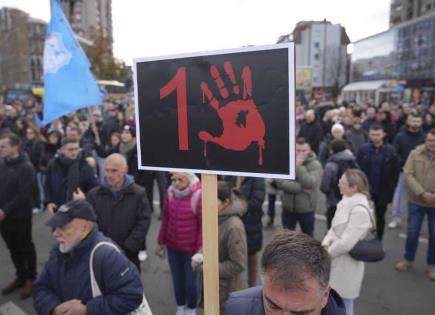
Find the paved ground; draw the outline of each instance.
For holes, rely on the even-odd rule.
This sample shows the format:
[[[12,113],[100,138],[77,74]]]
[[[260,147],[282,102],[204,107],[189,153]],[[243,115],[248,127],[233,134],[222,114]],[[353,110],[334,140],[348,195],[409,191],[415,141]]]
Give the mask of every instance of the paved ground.
[[[407,231],[403,228],[393,231],[387,230],[385,237],[385,244],[388,254],[383,262],[371,264],[366,264],[366,271],[361,296],[356,302],[356,314],[373,315],[434,315],[435,282],[428,281],[424,274],[425,268],[425,257],[427,249],[427,230],[425,226],[422,236],[423,240],[420,245],[416,261],[417,267],[415,271],[404,273],[399,273],[394,270],[394,264],[403,254],[404,241],[403,234]],[[175,313],[175,303],[170,275],[167,260],[156,257],[153,253],[160,222],[154,213],[148,240],[148,260],[142,264],[142,278],[146,291],[147,297],[155,315],[170,315]],[[49,249],[53,243],[51,237],[49,229],[42,224],[48,218],[46,213],[34,216],[34,228],[33,233],[38,255],[38,271],[47,259]],[[28,314],[35,314],[31,300],[20,301],[17,293],[5,296],[0,296],[0,315],[21,315],[18,311],[14,311],[11,302]],[[5,285],[13,276],[14,270],[7,250],[3,240],[0,240],[0,286]],[[322,211],[319,210],[317,217],[315,237],[320,240],[325,233],[326,224]],[[265,242],[269,241],[272,235],[280,225],[278,219],[275,228],[263,230]],[[319,209],[325,205],[324,201],[322,197],[319,201]],[[281,209],[278,206],[278,217]]]

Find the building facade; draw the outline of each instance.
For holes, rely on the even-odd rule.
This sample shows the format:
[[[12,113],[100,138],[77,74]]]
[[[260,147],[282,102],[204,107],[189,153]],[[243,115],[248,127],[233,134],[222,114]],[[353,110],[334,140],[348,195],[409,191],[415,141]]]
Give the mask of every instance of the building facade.
[[[344,27],[339,24],[333,24],[325,20],[323,21],[302,21],[298,23],[291,34],[287,35],[281,36],[278,42],[294,41],[295,45],[296,67],[298,68],[311,69],[311,76],[312,80],[311,85],[313,89],[318,90],[330,91],[337,90],[346,83],[347,73],[347,46],[350,42]]]
[[[435,11],[435,0],[392,0],[390,8],[390,26],[392,26],[408,21],[412,20],[430,13]]]
[[[17,83],[28,84],[42,84],[43,74],[43,57],[44,41],[46,29],[46,24],[44,21],[32,18],[26,13],[20,10],[11,8],[3,7],[0,11],[0,85],[4,86]]]
[[[406,101],[423,102],[429,102],[434,99],[435,87],[435,12],[410,21],[394,26],[387,31],[377,34],[353,43],[353,51],[351,59],[351,82],[392,81],[389,85],[393,92],[399,93]],[[410,99],[410,95],[420,95],[420,99]]]
[[[62,0],[62,4],[65,15],[68,19],[73,30],[79,36],[92,40],[97,33],[106,38],[110,38],[110,49],[109,53],[111,58],[113,55],[113,36],[112,13],[112,0]]]

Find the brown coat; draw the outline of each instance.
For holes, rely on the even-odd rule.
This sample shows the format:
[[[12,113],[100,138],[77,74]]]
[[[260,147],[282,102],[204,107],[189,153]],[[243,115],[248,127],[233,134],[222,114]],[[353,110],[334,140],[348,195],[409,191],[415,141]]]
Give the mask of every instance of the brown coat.
[[[245,286],[242,279],[242,272],[246,269],[247,261],[247,247],[246,234],[243,223],[240,217],[246,209],[243,203],[234,200],[231,204],[221,211],[218,215],[219,224],[218,229],[219,253],[219,283],[220,305],[222,307],[231,292],[243,289]]]
[[[409,201],[423,207],[433,207],[434,205],[427,204],[421,199],[421,195],[425,192],[430,192],[435,193],[435,161],[429,161],[426,145],[420,145],[410,153],[404,167],[404,173],[408,189],[408,201]]]

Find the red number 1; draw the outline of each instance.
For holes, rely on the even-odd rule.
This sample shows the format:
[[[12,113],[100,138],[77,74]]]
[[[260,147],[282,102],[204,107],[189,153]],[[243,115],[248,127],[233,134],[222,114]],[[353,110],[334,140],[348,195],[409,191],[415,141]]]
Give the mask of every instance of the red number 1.
[[[189,149],[188,140],[188,133],[187,110],[187,105],[186,82],[186,67],[180,67],[177,72],[174,76],[165,86],[160,89],[160,101],[167,96],[176,89],[177,93],[178,118],[179,140],[179,150],[186,151]]]

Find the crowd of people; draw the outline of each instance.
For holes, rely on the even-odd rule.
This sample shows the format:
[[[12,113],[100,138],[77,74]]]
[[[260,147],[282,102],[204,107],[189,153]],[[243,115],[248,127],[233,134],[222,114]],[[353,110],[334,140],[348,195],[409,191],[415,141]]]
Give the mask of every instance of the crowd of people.
[[[8,294],[20,289],[21,299],[33,295],[35,307],[39,314],[123,314],[139,309],[150,309],[143,294],[148,288],[140,282],[141,262],[146,259],[147,242],[156,242],[155,254],[161,257],[167,256],[172,277],[178,315],[196,314],[196,308],[202,305],[202,211],[201,180],[198,174],[177,172],[171,173],[139,170],[137,166],[137,150],[134,107],[127,102],[107,102],[99,107],[80,110],[39,128],[33,121],[40,105],[37,99],[0,106],[0,229],[16,270],[16,277],[2,289],[2,294]],[[359,240],[365,238],[372,229],[383,239],[386,227],[394,229],[400,226],[407,215],[407,237],[404,258],[395,265],[398,272],[413,268],[422,223],[426,213],[429,221],[429,244],[427,258],[427,277],[435,281],[435,106],[382,103],[379,108],[365,103],[346,103],[339,106],[331,102],[303,104],[297,101],[296,180],[220,176],[218,186],[220,304],[223,312],[226,300],[228,314],[271,314],[277,310],[292,310],[297,307],[275,292],[281,288],[293,293],[308,285],[303,277],[295,277],[297,267],[289,270],[278,260],[307,265],[307,253],[298,252],[299,243],[309,242],[319,256],[319,266],[311,266],[307,271],[326,298],[319,301],[313,309],[319,314],[338,314],[325,310],[340,307],[349,315],[353,315],[353,302],[359,295],[364,275],[364,263],[353,259],[348,253]],[[57,241],[42,272],[37,277],[35,248],[32,238],[32,217],[45,210],[49,212],[48,226],[53,229],[53,236]],[[282,201],[281,224],[285,230],[296,230],[297,224],[308,239],[301,239],[293,234],[278,234],[270,245],[263,244],[263,229],[275,226],[275,206],[277,198]],[[312,243],[319,192],[326,196],[325,208],[327,233],[322,242]],[[267,298],[263,312],[253,313],[240,301],[271,293]],[[157,211],[161,223],[159,235],[148,236],[152,211]],[[260,285],[259,254],[264,249],[262,264],[264,285],[260,290],[233,292]],[[388,205],[392,203],[392,221],[386,224],[385,219]],[[267,196],[267,223],[263,226],[263,207]],[[159,193],[156,204],[153,195],[155,182]],[[295,257],[281,257],[287,249]],[[288,249],[284,241],[295,246]],[[284,245],[279,255],[274,252]]]

